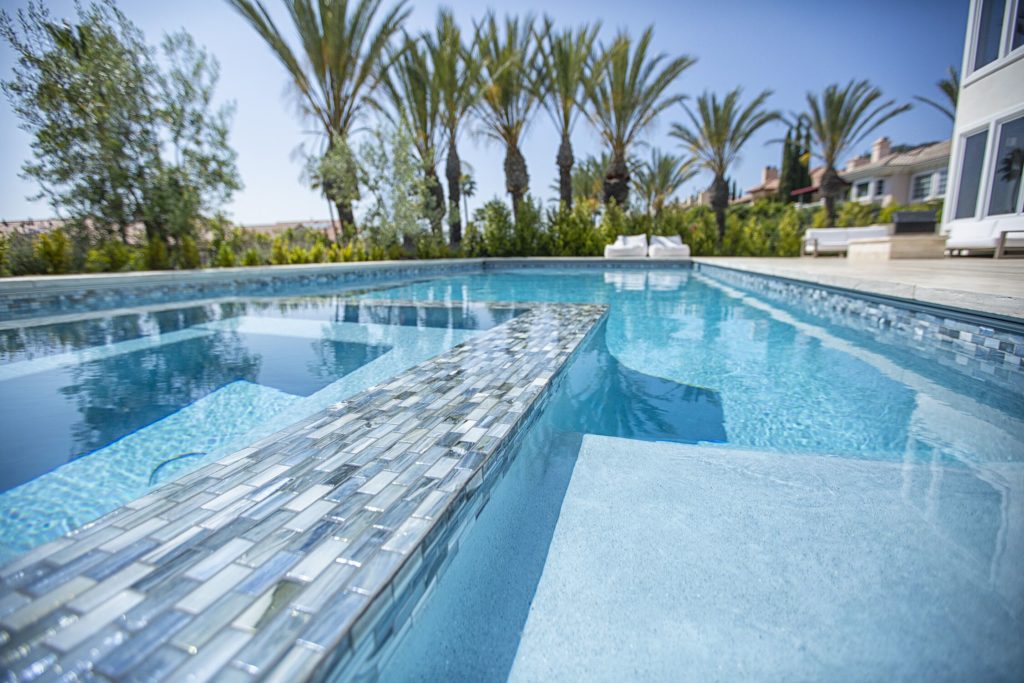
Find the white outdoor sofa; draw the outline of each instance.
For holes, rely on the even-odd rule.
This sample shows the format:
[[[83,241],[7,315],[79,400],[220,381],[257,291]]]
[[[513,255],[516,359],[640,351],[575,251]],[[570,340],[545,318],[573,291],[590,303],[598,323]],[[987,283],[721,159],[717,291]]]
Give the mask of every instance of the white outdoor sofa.
[[[874,225],[865,227],[841,228],[819,228],[809,229],[804,233],[802,255],[817,256],[821,254],[845,254],[848,249],[850,240],[870,238],[883,238],[891,235],[892,226],[882,225]]]
[[[953,222],[945,246],[950,255],[970,255],[991,253],[997,258],[1001,258],[1007,249],[1024,249],[1024,226],[1019,219],[980,221]]]
[[[647,256],[648,245],[647,238],[645,234],[627,236],[619,235],[614,243],[605,247],[604,254],[604,258],[642,258]]]
[[[690,257],[690,247],[682,241],[678,235],[666,236],[658,236],[656,235],[651,237],[651,242],[648,251],[648,257],[656,259],[678,259]]]

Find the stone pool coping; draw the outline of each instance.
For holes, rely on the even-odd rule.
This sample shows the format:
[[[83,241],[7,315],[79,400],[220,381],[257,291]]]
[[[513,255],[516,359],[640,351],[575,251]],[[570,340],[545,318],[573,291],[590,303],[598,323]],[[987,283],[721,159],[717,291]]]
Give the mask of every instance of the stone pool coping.
[[[441,355],[248,447],[157,489],[69,535],[35,549],[0,570],[0,665],[22,680],[53,673],[91,675],[98,680],[119,680],[137,674],[152,680],[323,680],[330,675],[367,673],[457,549],[459,536],[486,500],[490,488],[509,463],[516,442],[547,397],[565,365],[606,316],[607,306],[591,304],[515,304],[527,311]]]
[[[958,258],[894,261],[875,263],[852,262],[842,258],[774,258],[696,257],[691,260],[699,267],[703,265],[846,290],[852,294],[873,295],[913,303],[942,307],[957,312],[983,314],[999,318],[1007,318],[1024,324],[1024,260],[1003,260]]]

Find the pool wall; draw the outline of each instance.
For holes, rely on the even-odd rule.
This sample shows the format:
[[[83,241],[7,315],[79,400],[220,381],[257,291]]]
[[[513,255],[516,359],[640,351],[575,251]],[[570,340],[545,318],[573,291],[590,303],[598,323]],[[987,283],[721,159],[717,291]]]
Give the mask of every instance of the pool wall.
[[[612,269],[691,268],[719,281],[802,310],[809,315],[875,336],[880,341],[909,345],[959,373],[1016,392],[1024,391],[1024,319],[1017,319],[771,275],[758,274],[701,261],[634,259],[609,260],[602,258],[485,258],[319,264],[113,274],[0,278],[0,324],[31,318],[222,297],[313,293],[399,280],[517,269]]]
[[[1015,320],[866,293],[852,291],[773,276],[766,276],[704,263],[694,264],[694,270],[717,280],[777,302],[837,325],[871,334],[879,341],[909,346],[946,367],[973,378],[1019,393],[1024,391],[1024,324]]]

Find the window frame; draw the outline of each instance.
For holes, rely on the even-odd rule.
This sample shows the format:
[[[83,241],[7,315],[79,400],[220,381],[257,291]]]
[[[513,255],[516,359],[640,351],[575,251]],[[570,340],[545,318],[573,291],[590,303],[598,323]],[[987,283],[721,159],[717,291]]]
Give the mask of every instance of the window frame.
[[[994,183],[994,177],[998,160],[995,155],[1000,142],[1003,127],[1008,123],[1024,119],[1024,108],[1010,114],[1001,116],[990,123],[990,132],[985,157],[986,171],[983,188],[985,192],[982,214],[980,218],[989,220],[1024,215],[1024,181],[1018,189],[1017,210],[1009,213],[991,214],[992,190]]]
[[[949,222],[962,221],[979,221],[987,208],[987,203],[984,199],[988,194],[988,175],[987,171],[992,153],[992,121],[973,127],[962,132],[958,136],[957,153],[953,165],[955,182],[951,187],[947,177],[948,213],[950,217]],[[986,138],[980,171],[980,176],[978,186],[978,197],[975,202],[974,212],[970,215],[960,218],[956,217],[964,170],[963,165],[966,152],[966,143],[968,139],[982,133],[986,134]]]
[[[934,184],[933,182],[934,170],[930,170],[911,175],[909,201],[926,201],[934,196],[933,188]],[[927,178],[927,190],[922,196],[915,196],[915,183],[922,178]]]
[[[1012,50],[1011,18],[1015,16],[1018,7],[1024,0],[1005,0],[1004,9],[996,57],[990,62],[980,67],[975,68],[978,51],[978,42],[981,28],[980,23],[983,5],[986,0],[975,0],[971,5],[971,14],[969,15],[968,46],[965,52],[965,62],[962,66],[961,87],[1002,68],[1005,64],[1024,56],[1024,45]]]
[[[870,199],[872,196],[871,191],[873,180],[871,179],[865,179],[854,183],[852,188],[853,196],[853,200],[858,201],[865,199]],[[866,190],[864,194],[860,194],[858,189],[866,185]]]

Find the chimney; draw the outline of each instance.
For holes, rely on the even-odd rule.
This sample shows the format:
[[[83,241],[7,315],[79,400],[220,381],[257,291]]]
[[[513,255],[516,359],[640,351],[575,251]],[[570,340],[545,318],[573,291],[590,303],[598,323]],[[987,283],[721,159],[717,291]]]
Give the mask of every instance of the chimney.
[[[771,166],[765,166],[762,172],[762,184],[766,184],[771,181],[778,179],[779,175],[778,168]]]
[[[888,137],[881,137],[872,144],[871,153],[871,162],[875,164],[891,154],[891,144]]]

